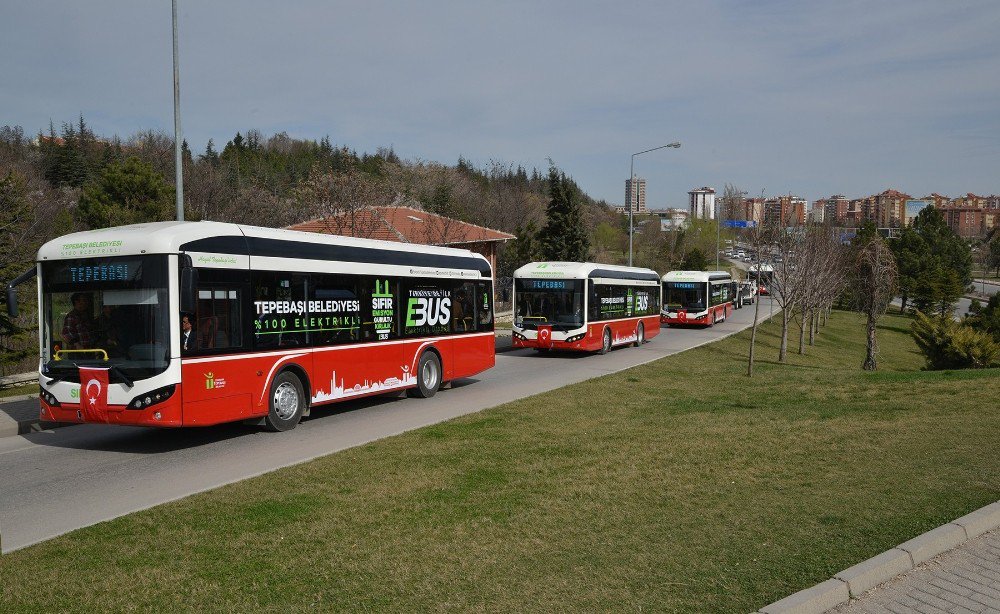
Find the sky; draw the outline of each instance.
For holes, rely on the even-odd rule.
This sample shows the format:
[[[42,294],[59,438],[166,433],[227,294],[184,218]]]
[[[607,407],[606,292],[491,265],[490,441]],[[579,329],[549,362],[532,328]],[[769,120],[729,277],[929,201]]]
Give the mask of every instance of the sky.
[[[636,175],[646,178],[649,207],[685,206],[689,189],[730,183],[752,195],[796,194],[813,200],[835,194],[860,197],[892,188],[914,195],[1000,192],[1000,1],[910,0],[811,2],[791,0],[492,2],[339,2],[334,0],[238,1],[178,0],[182,128],[196,155],[212,137],[218,150],[239,131],[256,130],[318,140],[327,134],[333,143],[363,152],[391,146],[401,158],[454,164],[461,156],[481,167],[494,160],[546,170],[549,158],[593,197],[623,204],[631,154],[677,140],[683,145],[635,157]],[[170,0],[89,0],[85,2],[38,0],[6,4],[0,24],[0,124],[20,125],[30,134],[83,116],[97,134],[126,137],[143,129],[174,131]]]

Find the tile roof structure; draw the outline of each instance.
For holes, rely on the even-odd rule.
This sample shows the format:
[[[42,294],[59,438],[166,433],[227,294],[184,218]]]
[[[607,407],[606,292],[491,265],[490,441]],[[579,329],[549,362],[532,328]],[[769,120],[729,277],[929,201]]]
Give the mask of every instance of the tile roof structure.
[[[506,233],[406,206],[379,206],[365,208],[328,217],[316,219],[289,226],[289,230],[333,234],[400,242],[452,246],[470,243],[491,242],[505,242],[517,237]]]

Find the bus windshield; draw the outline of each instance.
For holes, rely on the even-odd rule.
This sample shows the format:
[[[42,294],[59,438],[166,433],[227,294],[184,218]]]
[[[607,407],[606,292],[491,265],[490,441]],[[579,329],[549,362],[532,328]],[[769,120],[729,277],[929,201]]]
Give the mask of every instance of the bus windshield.
[[[705,292],[706,288],[706,284],[697,282],[664,282],[664,308],[674,310],[678,309],[693,310],[703,310],[707,308]]]
[[[515,315],[515,325],[522,328],[533,328],[539,324],[551,324],[555,330],[570,330],[584,326],[584,305],[583,280],[575,279],[525,279],[517,278],[515,282],[516,308]]]
[[[169,362],[169,304],[167,290],[167,256],[157,255],[66,260],[42,263],[42,370],[47,376],[75,382],[79,377],[77,366],[114,368],[109,375],[113,382],[122,374],[133,380],[147,378],[165,371]]]

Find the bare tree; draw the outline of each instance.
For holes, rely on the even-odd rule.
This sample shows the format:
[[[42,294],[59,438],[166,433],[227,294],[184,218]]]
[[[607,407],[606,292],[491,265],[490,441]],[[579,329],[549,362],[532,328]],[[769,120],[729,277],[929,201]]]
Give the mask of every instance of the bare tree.
[[[894,255],[880,236],[874,236],[856,250],[852,264],[851,285],[854,308],[866,316],[866,356],[862,366],[863,370],[874,371],[877,367],[877,348],[876,329],[877,321],[885,312],[897,289],[898,273]]]
[[[797,278],[798,296],[794,317],[799,326],[799,354],[805,354],[806,332],[808,327],[810,345],[814,345],[817,331],[820,311],[832,303],[843,284],[843,265],[841,257],[843,250],[829,227],[823,226],[811,226],[806,229],[801,242],[801,254],[795,261],[793,273]]]
[[[389,192],[355,169],[340,173],[326,172],[314,167],[307,179],[295,189],[292,200],[298,211],[317,220],[327,233],[347,236],[371,238],[383,223],[381,218],[372,208],[376,206],[393,204],[394,199]]]
[[[773,264],[773,276],[771,286],[771,300],[777,303],[781,310],[781,332],[778,361],[783,362],[787,361],[788,331],[794,308],[799,304],[802,294],[802,284],[804,277],[804,271],[801,265],[803,241],[803,235],[799,226],[781,227],[779,220],[772,234],[772,246],[776,253]]]
[[[756,224],[745,233],[743,237],[754,256],[751,266],[751,271],[755,267],[760,274],[764,250],[769,248],[771,230],[762,225]],[[754,365],[756,336],[759,320],[760,300],[758,296],[754,303],[754,316],[751,328],[751,334],[748,361],[747,376],[752,378]]]

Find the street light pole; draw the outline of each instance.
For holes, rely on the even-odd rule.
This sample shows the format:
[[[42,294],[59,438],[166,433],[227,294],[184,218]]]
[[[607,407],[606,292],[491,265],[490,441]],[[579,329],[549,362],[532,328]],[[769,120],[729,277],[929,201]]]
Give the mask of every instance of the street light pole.
[[[629,210],[629,252],[628,265],[631,267],[633,263],[633,236],[634,232],[633,223],[633,213],[632,194],[635,193],[636,197],[636,204],[638,201],[638,191],[636,187],[634,169],[634,160],[636,156],[665,148],[678,148],[681,146],[680,142],[674,142],[635,153],[631,155],[629,192],[627,205]]]
[[[172,0],[172,26],[173,48],[173,83],[174,105],[175,153],[175,175],[176,217],[177,221],[184,221],[183,186],[182,149],[179,88],[178,42],[177,19],[177,0]]]

